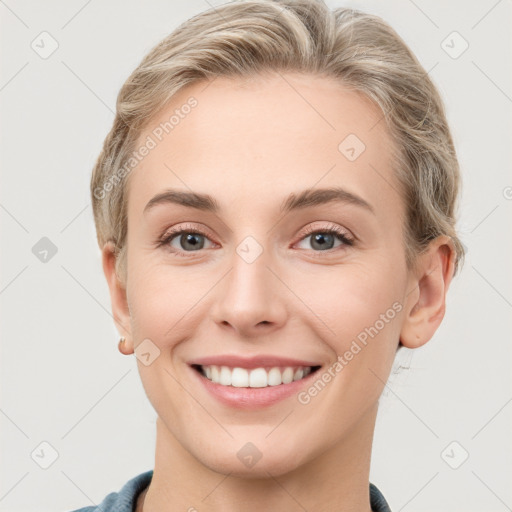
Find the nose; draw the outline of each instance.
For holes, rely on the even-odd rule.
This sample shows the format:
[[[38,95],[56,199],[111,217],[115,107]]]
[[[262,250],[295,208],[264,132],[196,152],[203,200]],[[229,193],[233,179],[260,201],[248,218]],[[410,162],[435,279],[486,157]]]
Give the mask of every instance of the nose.
[[[217,291],[211,313],[214,322],[224,330],[230,329],[240,338],[252,338],[263,335],[267,335],[284,325],[288,313],[286,308],[287,292],[286,287],[277,275],[264,251],[252,261],[242,252],[234,251],[230,269],[225,275],[217,286]]]

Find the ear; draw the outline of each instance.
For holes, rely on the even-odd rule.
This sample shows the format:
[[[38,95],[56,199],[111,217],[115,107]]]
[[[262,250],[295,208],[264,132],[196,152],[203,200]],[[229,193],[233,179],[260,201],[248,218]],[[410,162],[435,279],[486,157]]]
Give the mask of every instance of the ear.
[[[453,276],[456,253],[452,239],[448,236],[442,235],[430,242],[428,250],[420,256],[414,278],[410,279],[406,299],[405,318],[400,335],[401,344],[408,348],[417,348],[430,340],[438,328],[445,314],[446,300],[446,295]]]
[[[133,339],[131,335],[131,320],[126,291],[126,285],[122,283],[116,272],[116,261],[115,246],[113,242],[109,241],[104,246],[102,250],[102,261],[103,269],[109,288],[111,300],[111,305],[115,323],[122,336],[126,338],[125,342],[119,346],[120,352],[126,355],[133,354],[134,350],[133,345]]]

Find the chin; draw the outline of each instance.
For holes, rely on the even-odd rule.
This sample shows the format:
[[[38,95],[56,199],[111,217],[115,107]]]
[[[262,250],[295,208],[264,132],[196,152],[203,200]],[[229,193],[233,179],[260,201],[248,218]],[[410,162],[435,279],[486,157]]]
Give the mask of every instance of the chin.
[[[228,447],[223,451],[212,449],[205,458],[204,453],[196,455],[197,460],[211,470],[221,474],[244,479],[266,479],[283,475],[295,470],[306,461],[307,457],[303,446],[300,450],[296,447],[286,450],[286,446],[277,447],[269,443],[260,449],[254,444],[247,442],[238,447],[238,442],[236,448]]]

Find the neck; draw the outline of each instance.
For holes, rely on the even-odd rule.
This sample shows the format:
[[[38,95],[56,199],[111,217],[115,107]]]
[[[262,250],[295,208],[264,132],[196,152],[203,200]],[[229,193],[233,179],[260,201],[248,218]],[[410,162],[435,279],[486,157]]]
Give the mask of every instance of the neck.
[[[374,405],[352,430],[335,445],[314,456],[306,463],[288,472],[277,474],[267,471],[268,477],[255,478],[234,477],[229,472],[221,473],[211,470],[194,457],[179,443],[159,417],[157,421],[157,435],[155,465],[152,480],[146,495],[139,498],[137,512],[164,512],[170,512],[176,510],[210,512],[233,512],[241,510],[252,512],[267,510],[301,511],[305,510],[347,512],[371,512],[369,497],[369,473],[372,443],[378,404]]]

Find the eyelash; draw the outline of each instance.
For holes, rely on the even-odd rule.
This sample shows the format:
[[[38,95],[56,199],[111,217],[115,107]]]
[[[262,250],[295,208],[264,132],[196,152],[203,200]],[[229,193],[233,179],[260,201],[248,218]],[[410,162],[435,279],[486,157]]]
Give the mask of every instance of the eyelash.
[[[342,242],[344,246],[354,246],[355,240],[349,237],[344,230],[335,225],[331,225],[326,228],[317,228],[309,227],[298,241],[299,242],[312,235],[313,234],[334,234]],[[193,227],[182,226],[178,228],[173,228],[165,233],[162,238],[157,241],[157,247],[159,248],[167,245],[177,236],[183,233],[192,234],[197,234],[208,238],[207,234]],[[172,253],[179,257],[192,257],[195,251],[183,251],[172,248],[173,249],[166,248]],[[337,249],[333,248],[325,251],[312,251],[316,253],[323,253],[321,252],[331,253]]]

